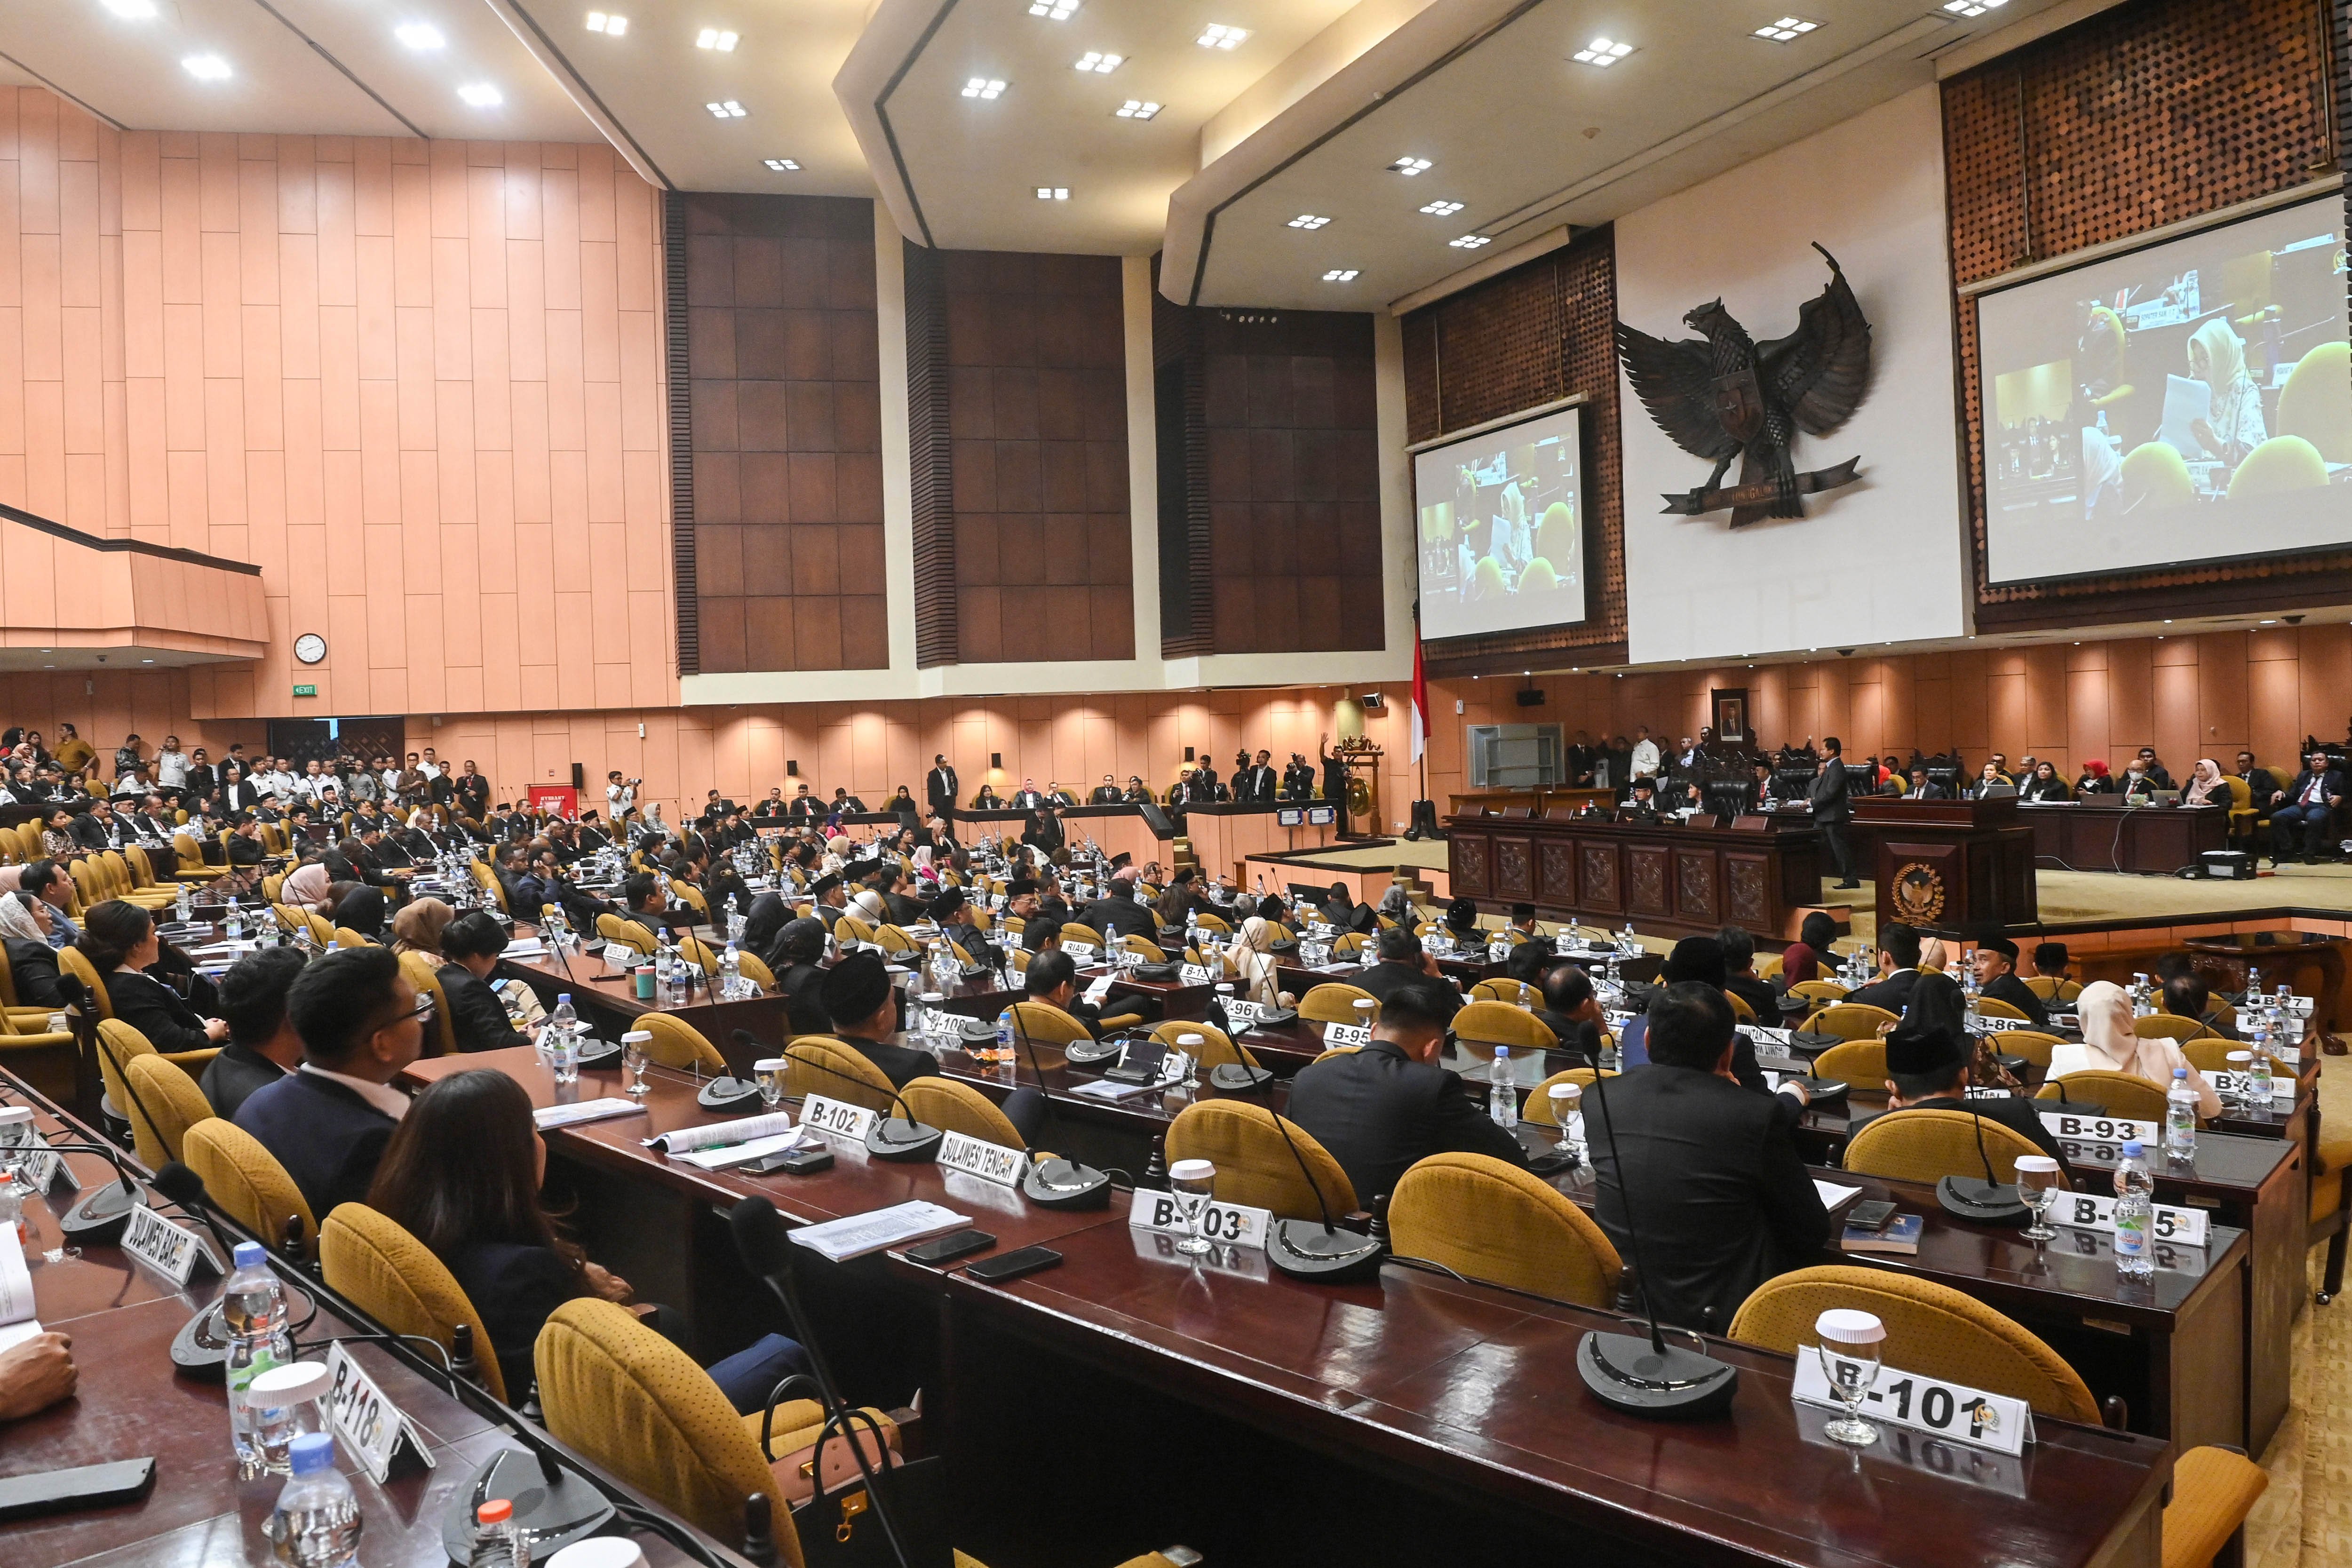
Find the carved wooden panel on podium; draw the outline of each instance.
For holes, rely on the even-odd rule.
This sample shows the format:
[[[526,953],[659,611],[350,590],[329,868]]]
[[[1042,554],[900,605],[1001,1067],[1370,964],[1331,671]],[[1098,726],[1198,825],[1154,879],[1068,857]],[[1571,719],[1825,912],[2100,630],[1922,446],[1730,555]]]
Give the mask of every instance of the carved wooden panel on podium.
[[[1725,882],[1724,922],[1749,929],[1769,928],[1770,910],[1770,869],[1768,858],[1761,855],[1726,852],[1723,858]]]
[[[1717,853],[1712,847],[1699,849],[1676,848],[1675,852],[1675,917],[1681,921],[1709,925],[1721,925],[1721,908]]]
[[[1543,840],[1536,843],[1537,868],[1535,902],[1574,906],[1578,903],[1576,875],[1576,847],[1572,843],[1562,840]]]
[[[1449,847],[1449,878],[1454,896],[1476,898],[1489,896],[1489,873],[1488,839],[1482,837],[1454,838]]]
[[[1497,837],[1493,841],[1492,889],[1495,899],[1511,901],[1528,901],[1534,897],[1532,844],[1528,838]]]
[[[1497,906],[1531,901],[1550,919],[1574,915],[1614,925],[1627,917],[1661,934],[1711,933],[1726,922],[1738,924],[1765,942],[1792,937],[1796,912],[1820,899],[1818,837],[1805,814],[1742,817],[1721,826],[1710,819],[1632,823],[1598,816],[1502,816],[1476,812],[1447,818],[1452,893]]]
[[[1584,842],[1577,846],[1580,872],[1578,891],[1579,901],[1596,912],[1617,912],[1623,908],[1619,848],[1615,844]]]
[[[1636,843],[1626,846],[1627,911],[1636,917],[1667,918],[1674,912],[1669,895],[1669,879],[1672,851],[1663,845]]]

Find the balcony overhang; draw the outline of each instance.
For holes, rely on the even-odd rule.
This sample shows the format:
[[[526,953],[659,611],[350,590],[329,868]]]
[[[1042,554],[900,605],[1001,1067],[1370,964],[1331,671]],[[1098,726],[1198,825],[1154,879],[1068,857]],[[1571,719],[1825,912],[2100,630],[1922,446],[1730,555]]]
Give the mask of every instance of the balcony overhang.
[[[163,668],[261,658],[270,635],[259,566],[128,538],[93,536],[14,507],[0,503],[0,671]]]

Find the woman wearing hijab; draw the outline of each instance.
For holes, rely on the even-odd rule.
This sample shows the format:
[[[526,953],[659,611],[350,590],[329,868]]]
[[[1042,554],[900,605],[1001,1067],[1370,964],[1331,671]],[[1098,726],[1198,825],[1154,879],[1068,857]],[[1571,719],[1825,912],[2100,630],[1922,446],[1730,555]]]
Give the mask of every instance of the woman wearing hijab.
[[[1276,988],[1276,964],[1271,952],[1273,938],[1269,922],[1260,915],[1244,921],[1230,955],[1236,970],[1239,999],[1273,1006],[1287,1008],[1295,1005],[1294,996]]]
[[[792,910],[778,892],[767,890],[751,899],[748,909],[740,947],[773,969],[778,968],[771,955],[782,929],[793,919]]]
[[[395,952],[416,952],[438,961],[442,956],[441,936],[457,913],[451,906],[438,899],[427,897],[415,900],[402,908],[393,918],[394,949]]]
[[[2169,1090],[2177,1068],[2187,1068],[2189,1085],[2197,1093],[2199,1118],[2210,1120],[2222,1110],[2219,1095],[2172,1039],[2138,1037],[2135,1031],[2131,1005],[2123,989],[2110,982],[2097,981],[2085,986],[2076,1003],[2084,1037],[2082,1043],[2063,1042],[2053,1048],[2047,1076],[2053,1081],[2087,1069],[2127,1073]]]
[[[18,1006],[61,1008],[65,1004],[59,989],[58,960],[48,942],[50,925],[47,905],[36,896],[19,891],[0,892],[0,946],[4,946]]]
[[[2058,774],[2053,763],[2044,761],[2036,763],[2032,773],[2021,789],[2023,799],[2030,802],[2063,802],[2072,798],[2072,793],[2064,781]]]
[[[1782,973],[1788,985],[1821,978],[1822,961],[1827,956],[1835,939],[1835,923],[1827,913],[1816,910],[1806,915],[1801,925],[1800,940],[1783,951]]]
[[[2116,794],[2118,786],[2109,773],[2107,766],[2103,760],[2092,759],[2085,763],[2084,772],[2074,787],[2077,797]]]
[[[2208,805],[2228,808],[2233,805],[2232,792],[2228,788],[2228,781],[2212,759],[2199,758],[2194,764],[2191,776],[2185,788],[2180,802],[2183,805]]]
[[[1392,882],[1384,895],[1377,910],[1377,914],[1399,924],[1410,925],[1417,922],[1417,913],[1412,903],[1409,888],[1403,882]]]
[[[2246,366],[2242,342],[2223,315],[2210,319],[2191,335],[2185,348],[2190,379],[2205,383],[2209,390],[2208,416],[2190,419],[2190,433],[2209,452],[2234,468],[2267,435],[2260,394]]]
[[[330,918],[338,928],[347,928],[373,942],[380,942],[383,936],[387,905],[382,889],[363,884],[338,884],[336,888],[349,888],[335,907]]]

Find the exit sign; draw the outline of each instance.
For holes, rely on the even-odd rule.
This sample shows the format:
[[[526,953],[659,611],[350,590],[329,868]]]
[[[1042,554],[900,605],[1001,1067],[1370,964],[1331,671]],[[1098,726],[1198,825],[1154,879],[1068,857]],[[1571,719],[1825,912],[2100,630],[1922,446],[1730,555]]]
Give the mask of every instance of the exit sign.
[[[316,697],[318,693],[316,684],[296,684],[292,689],[292,696],[297,697]]]

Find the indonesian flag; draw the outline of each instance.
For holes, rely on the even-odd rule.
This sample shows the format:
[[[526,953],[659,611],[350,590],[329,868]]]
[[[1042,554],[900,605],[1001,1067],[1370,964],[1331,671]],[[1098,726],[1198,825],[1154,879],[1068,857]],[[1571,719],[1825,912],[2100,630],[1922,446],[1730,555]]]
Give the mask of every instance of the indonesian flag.
[[[1414,666],[1412,691],[1412,727],[1410,761],[1419,761],[1425,752],[1428,734],[1428,700],[1423,660],[1422,643],[1416,636],[1414,649]]]

